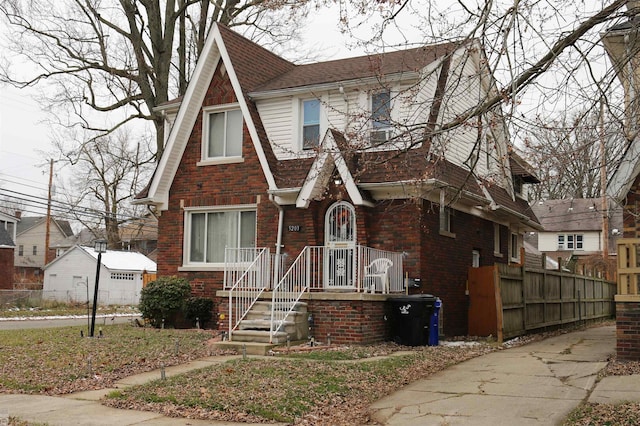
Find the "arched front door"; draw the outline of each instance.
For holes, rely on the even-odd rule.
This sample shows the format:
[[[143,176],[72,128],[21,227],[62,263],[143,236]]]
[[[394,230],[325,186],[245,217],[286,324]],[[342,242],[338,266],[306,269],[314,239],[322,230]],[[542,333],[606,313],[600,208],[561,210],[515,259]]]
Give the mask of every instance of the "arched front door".
[[[354,206],[347,202],[341,201],[330,206],[325,216],[325,244],[326,248],[324,266],[325,288],[330,289],[340,289],[353,288],[355,281],[355,269],[354,265],[356,241],[356,219]]]

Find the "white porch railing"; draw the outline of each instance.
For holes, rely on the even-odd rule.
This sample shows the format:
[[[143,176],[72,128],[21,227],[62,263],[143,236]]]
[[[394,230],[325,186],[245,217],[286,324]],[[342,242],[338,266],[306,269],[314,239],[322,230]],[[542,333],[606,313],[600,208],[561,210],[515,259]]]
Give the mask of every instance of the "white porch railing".
[[[232,340],[232,333],[261,295],[270,285],[271,280],[270,253],[267,248],[248,248],[232,249],[226,248],[225,253],[225,265],[224,278],[225,286],[230,285],[229,294],[229,340]]]
[[[270,337],[272,341],[275,334],[281,329],[288,316],[295,310],[295,306],[305,292],[311,290],[320,290],[345,289],[344,285],[337,286],[331,285],[336,281],[330,276],[336,272],[329,269],[325,263],[331,255],[332,248],[323,246],[306,246],[290,267],[279,282],[273,289],[272,298],[271,332]],[[389,284],[391,293],[404,292],[403,269],[403,254],[362,246],[356,246],[349,248],[340,248],[340,259],[352,259],[353,264],[346,268],[348,281],[352,283],[351,290],[359,292],[368,290],[370,285],[364,282],[364,268],[376,259],[383,258],[389,259],[394,263],[389,270]]]
[[[393,263],[389,270],[389,287],[390,293],[399,293],[404,292],[403,261],[404,257],[403,253],[383,250],[358,245],[356,248],[358,252],[357,259],[358,259],[357,278],[357,291],[368,291],[368,283],[363,282],[365,277],[364,272],[365,267],[371,264],[374,260],[382,258],[390,259]],[[377,288],[377,291],[382,291],[382,288]]]

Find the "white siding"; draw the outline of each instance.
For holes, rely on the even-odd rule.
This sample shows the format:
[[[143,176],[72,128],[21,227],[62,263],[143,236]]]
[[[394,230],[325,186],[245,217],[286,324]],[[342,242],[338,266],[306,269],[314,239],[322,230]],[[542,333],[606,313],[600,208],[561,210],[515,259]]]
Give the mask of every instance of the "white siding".
[[[293,138],[294,134],[293,125],[294,119],[292,98],[288,96],[281,98],[256,101],[257,108],[260,115],[268,138],[272,146],[277,157],[282,158],[290,155],[294,148],[293,144],[294,140]]]
[[[482,86],[478,71],[473,60],[468,57],[457,55],[452,59],[449,77],[447,81],[446,94],[442,106],[439,121],[443,125],[449,123],[462,114],[476,107],[485,97],[485,91]],[[446,159],[460,166],[464,166],[470,162],[470,157],[478,136],[477,118],[473,118],[468,122],[443,134],[434,143],[434,150],[444,155]],[[486,174],[486,163],[480,158],[478,162],[482,174]],[[480,148],[484,153],[484,140]]]
[[[575,232],[540,232],[538,238],[538,250],[541,252],[554,252],[558,251],[558,234],[566,235],[568,234],[579,235],[583,235],[583,250],[561,250],[563,251],[588,252],[595,252],[601,250],[600,233],[593,231],[583,232],[577,231]]]
[[[95,284],[96,260],[77,247],[75,247],[46,268],[43,287],[43,297],[64,302],[87,302],[87,289],[85,282],[89,287],[89,302],[93,302]],[[134,305],[138,303],[142,286],[142,276],[140,271],[111,271],[101,264],[99,284],[98,303],[102,305]],[[134,273],[134,280],[112,279],[111,272],[124,273]]]

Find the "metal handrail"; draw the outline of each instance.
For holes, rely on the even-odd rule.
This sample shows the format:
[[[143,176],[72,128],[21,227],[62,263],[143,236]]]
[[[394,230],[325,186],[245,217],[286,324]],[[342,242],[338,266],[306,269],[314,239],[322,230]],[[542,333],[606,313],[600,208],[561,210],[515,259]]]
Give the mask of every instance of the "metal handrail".
[[[228,337],[231,342],[232,338],[232,333],[238,326],[261,295],[270,285],[270,256],[269,249],[265,248],[257,248],[253,249],[225,249],[225,283],[227,279],[227,265],[233,265],[235,262],[229,262],[227,258],[232,257],[236,260],[234,270],[229,272],[231,277],[235,277],[239,271],[243,271],[235,281],[233,285],[229,290],[229,332]],[[246,269],[238,267],[248,264],[244,260],[251,260],[245,256],[251,254],[249,250],[254,250],[253,257],[253,261],[249,263]]]
[[[324,247],[320,247],[306,246],[298,256],[291,266],[273,289],[272,296],[272,302],[270,332],[270,342],[273,342],[274,335],[282,329],[286,320],[296,307],[303,294],[311,288],[314,288],[321,279],[321,275],[319,273],[321,269],[321,258]]]

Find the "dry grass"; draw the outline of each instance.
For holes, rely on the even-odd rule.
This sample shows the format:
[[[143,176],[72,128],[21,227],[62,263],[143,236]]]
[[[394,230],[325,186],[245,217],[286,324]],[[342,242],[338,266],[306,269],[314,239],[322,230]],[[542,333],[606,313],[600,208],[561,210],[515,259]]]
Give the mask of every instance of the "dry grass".
[[[103,338],[82,338],[79,333],[86,327],[74,327],[10,331],[0,330],[0,393],[36,393],[52,395],[109,387],[116,381],[130,375],[159,368],[163,364],[167,366],[183,363],[209,354],[206,341],[211,337],[210,333],[184,330],[159,330],[147,328],[136,328],[129,325],[102,326]]]
[[[564,424],[566,426],[597,426],[640,425],[640,403],[633,402],[618,404],[608,404],[586,403],[582,404],[573,411],[568,417]],[[614,357],[602,372],[601,376],[625,375],[640,374],[640,362],[627,362],[617,361]]]
[[[255,359],[239,360],[189,373],[185,375],[113,393],[104,403],[111,406],[160,412],[166,415],[202,419],[248,422],[284,422],[297,424],[338,425],[364,424],[369,421],[367,411],[370,403],[418,379],[428,376],[449,366],[494,350],[492,346],[485,344],[412,348],[387,344],[363,347],[341,348],[291,356],[280,355],[274,359]],[[368,357],[386,355],[401,350],[410,350],[409,354],[367,360]]]

